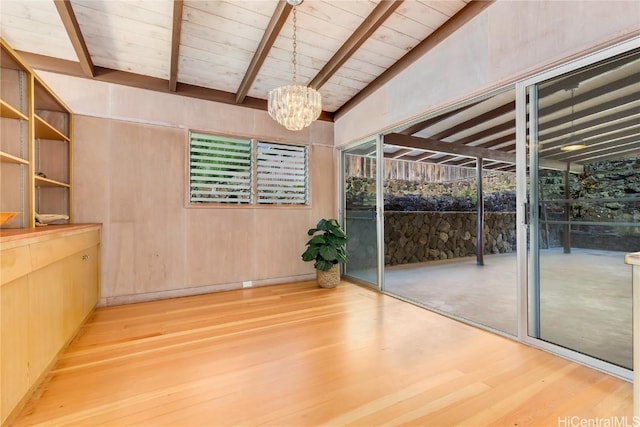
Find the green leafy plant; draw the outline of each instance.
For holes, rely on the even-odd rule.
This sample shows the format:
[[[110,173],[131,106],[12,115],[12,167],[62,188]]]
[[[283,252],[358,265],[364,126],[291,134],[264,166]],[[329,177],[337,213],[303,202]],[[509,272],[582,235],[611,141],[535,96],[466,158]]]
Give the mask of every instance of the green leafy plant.
[[[308,230],[308,235],[313,236],[307,243],[307,247],[302,256],[303,261],[314,261],[314,267],[319,270],[324,271],[330,270],[332,266],[341,262],[346,262],[347,258],[347,252],[346,248],[347,238],[346,234],[336,219],[321,219],[318,223],[316,227]]]

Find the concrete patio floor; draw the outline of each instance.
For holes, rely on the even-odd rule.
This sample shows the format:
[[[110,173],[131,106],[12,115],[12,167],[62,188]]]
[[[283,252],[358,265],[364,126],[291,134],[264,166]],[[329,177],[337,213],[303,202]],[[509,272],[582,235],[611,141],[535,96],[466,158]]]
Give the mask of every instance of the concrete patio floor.
[[[573,249],[571,254],[564,254],[561,248],[541,250],[540,338],[545,340],[628,368],[632,368],[632,298],[631,267],[624,264],[624,252],[583,249]],[[517,335],[517,303],[516,254],[502,254],[485,256],[485,266],[477,266],[474,258],[469,258],[385,267],[385,291],[429,308],[459,317],[513,335]]]

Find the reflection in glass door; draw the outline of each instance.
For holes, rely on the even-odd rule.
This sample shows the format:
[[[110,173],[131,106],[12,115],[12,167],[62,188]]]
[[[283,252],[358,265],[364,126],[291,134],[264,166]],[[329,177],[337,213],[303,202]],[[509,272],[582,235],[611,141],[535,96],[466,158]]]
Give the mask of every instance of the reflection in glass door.
[[[359,281],[378,287],[378,253],[376,213],[377,209],[376,199],[377,195],[376,178],[377,170],[376,147],[376,139],[342,152],[344,199],[344,227],[348,237],[347,249],[348,253],[348,260],[345,266],[344,274]]]
[[[640,51],[635,50],[541,82],[528,87],[530,106],[530,217],[529,336],[569,349],[623,368],[632,369],[632,298],[631,269],[623,263],[625,252],[636,252],[640,246],[640,100],[633,84],[640,72]]]

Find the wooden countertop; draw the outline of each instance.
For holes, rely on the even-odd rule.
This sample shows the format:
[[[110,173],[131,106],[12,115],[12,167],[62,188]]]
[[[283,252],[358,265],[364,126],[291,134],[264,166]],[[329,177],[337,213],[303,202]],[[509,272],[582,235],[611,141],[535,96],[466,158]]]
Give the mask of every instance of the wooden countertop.
[[[635,265],[640,266],[640,252],[635,252],[637,253],[630,253],[626,254],[625,259],[625,263],[631,265]]]
[[[101,224],[72,224],[68,225],[52,225],[43,227],[6,230],[0,231],[0,264],[1,268],[0,281],[0,286],[4,286],[16,279],[92,247],[100,244]]]
[[[101,227],[101,224],[95,223],[84,223],[80,224],[50,225],[40,227],[30,228],[8,229],[0,229],[0,244],[4,244],[21,240],[27,240],[52,237],[56,235],[65,233],[72,234],[77,231],[82,231],[89,228]]]

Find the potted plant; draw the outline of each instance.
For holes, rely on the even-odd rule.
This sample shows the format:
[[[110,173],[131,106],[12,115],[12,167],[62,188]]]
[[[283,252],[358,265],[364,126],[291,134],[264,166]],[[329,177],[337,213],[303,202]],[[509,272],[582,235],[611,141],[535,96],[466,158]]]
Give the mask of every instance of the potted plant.
[[[321,219],[318,223],[316,227],[308,230],[308,235],[313,237],[306,243],[307,247],[302,256],[303,261],[314,261],[318,286],[326,288],[333,288],[337,286],[340,280],[340,276],[339,263],[346,262],[347,256],[346,246],[347,236],[336,219]]]

